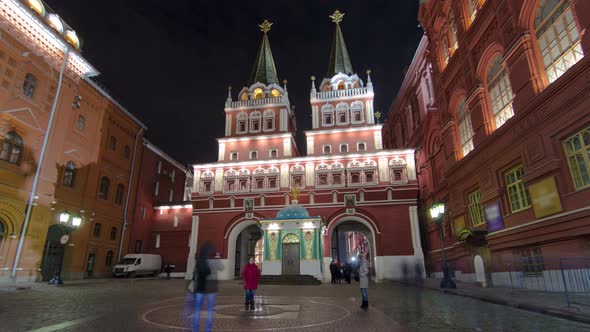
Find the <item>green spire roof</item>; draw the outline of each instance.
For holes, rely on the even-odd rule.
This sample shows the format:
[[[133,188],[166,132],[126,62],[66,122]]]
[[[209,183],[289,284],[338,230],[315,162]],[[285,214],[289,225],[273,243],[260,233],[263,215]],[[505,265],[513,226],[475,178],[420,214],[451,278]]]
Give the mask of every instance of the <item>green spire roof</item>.
[[[332,46],[331,52],[328,72],[326,77],[332,77],[338,73],[344,73],[349,75],[354,73],[348,52],[345,43],[343,35],[341,30],[339,24],[342,20],[344,14],[337,10],[333,15],[329,16],[336,25]]]
[[[279,84],[278,77],[267,34],[273,24],[266,20],[259,26],[264,34],[261,45],[258,51],[256,62],[252,70],[249,81],[249,85],[259,82],[266,85],[273,84]]]

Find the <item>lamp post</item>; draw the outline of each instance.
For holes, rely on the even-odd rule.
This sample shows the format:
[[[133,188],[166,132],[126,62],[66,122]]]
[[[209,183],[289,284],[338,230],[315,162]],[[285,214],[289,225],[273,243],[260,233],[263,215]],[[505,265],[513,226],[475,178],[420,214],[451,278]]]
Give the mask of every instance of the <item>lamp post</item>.
[[[433,220],[435,224],[439,225],[439,229],[441,242],[441,252],[443,260],[443,280],[441,281],[440,288],[456,288],[456,284],[451,278],[449,269],[447,264],[445,252],[445,248],[443,232],[443,226],[445,207],[443,203],[435,203],[430,209],[430,213]]]
[[[68,229],[71,230],[78,228],[82,222],[82,218],[80,215],[72,216],[67,210],[59,214],[58,221],[59,219],[59,224]],[[63,254],[62,256],[58,268],[55,272],[53,278],[47,284],[54,285],[62,285],[63,283],[61,276],[61,269],[63,262]],[[69,239],[69,234],[64,234],[60,240],[61,245],[65,245]]]

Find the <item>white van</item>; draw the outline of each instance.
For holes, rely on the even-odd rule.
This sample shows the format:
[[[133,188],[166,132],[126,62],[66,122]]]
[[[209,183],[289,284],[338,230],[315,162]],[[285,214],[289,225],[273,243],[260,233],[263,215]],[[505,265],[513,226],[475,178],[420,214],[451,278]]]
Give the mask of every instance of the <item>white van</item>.
[[[161,256],[152,254],[128,254],[123,257],[122,261],[113,267],[113,276],[123,276],[134,277],[140,275],[153,275],[155,276],[161,272]]]

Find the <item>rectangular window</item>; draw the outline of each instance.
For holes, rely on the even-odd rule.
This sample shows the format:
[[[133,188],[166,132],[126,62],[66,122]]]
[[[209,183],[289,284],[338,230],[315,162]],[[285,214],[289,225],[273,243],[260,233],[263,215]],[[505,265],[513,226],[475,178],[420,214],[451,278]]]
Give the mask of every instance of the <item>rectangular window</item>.
[[[155,248],[160,248],[160,234],[158,234],[160,233],[156,234],[155,244]]]
[[[175,182],[175,170],[172,170],[170,174],[170,176],[171,182]]]
[[[507,190],[511,211],[513,213],[521,211],[530,208],[531,204],[528,189],[525,185],[522,179],[524,175],[523,167],[520,165],[510,170],[505,174],[505,178]]]
[[[238,159],[238,153],[236,152],[231,152],[230,155],[230,160],[233,161],[237,161]]]
[[[340,147],[340,152],[343,153],[347,153],[348,151],[348,144],[341,144]]]
[[[174,193],[173,189],[169,189],[169,201],[171,202],[173,201],[173,197]]]
[[[358,151],[365,151],[366,149],[366,144],[364,143],[358,143],[357,148]]]
[[[542,275],[544,270],[544,259],[541,252],[541,248],[526,248],[521,251],[521,256],[523,268],[524,275]]]
[[[86,120],[84,116],[80,115],[79,115],[76,123],[76,127],[79,131],[83,131],[85,128],[85,122]]]
[[[590,126],[577,133],[563,142],[565,152],[575,189],[578,190],[590,187]]]
[[[156,172],[158,175],[161,174],[162,168],[162,163],[159,159],[157,162],[157,168]]]
[[[175,228],[178,227],[179,219],[177,214],[175,214],[174,217],[174,226]]]
[[[111,230],[110,236],[110,240],[116,240],[117,236],[117,229],[116,227],[112,227]]]
[[[146,209],[147,208],[143,207],[141,209],[141,220],[144,220],[146,215]]]
[[[480,202],[481,196],[480,191],[476,190],[468,195],[469,204],[469,208],[471,219],[473,226],[477,226],[485,224],[485,220],[483,211],[483,207]]]
[[[154,194],[156,197],[159,193],[159,182],[156,182],[155,185],[154,190]]]
[[[323,154],[331,154],[331,147],[330,145],[327,145],[323,146]]]
[[[135,245],[135,253],[140,253],[141,251],[142,244],[141,240],[136,240]]]
[[[334,174],[333,177],[333,183],[334,185],[338,185],[342,184],[341,175],[339,174]]]
[[[277,149],[273,149],[271,150],[270,151],[270,158],[274,159],[278,158],[278,151]]]
[[[257,159],[258,155],[257,151],[251,151],[250,154],[250,159],[253,160]]]

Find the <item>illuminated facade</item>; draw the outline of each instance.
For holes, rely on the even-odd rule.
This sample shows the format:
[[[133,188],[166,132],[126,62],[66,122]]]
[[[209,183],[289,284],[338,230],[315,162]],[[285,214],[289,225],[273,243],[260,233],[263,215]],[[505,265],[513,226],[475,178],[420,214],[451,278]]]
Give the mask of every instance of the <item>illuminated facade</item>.
[[[427,212],[434,203],[443,201],[446,207],[442,230],[446,254],[451,269],[458,279],[476,281],[475,261],[482,257],[486,278],[478,282],[492,282],[497,285],[510,285],[508,270],[524,272],[524,282],[559,271],[559,258],[586,257],[590,254],[589,238],[590,212],[588,205],[590,181],[590,160],[587,153],[590,141],[590,103],[587,80],[590,70],[587,54],[590,50],[590,37],[586,32],[590,23],[590,3],[586,1],[554,0],[421,1],[419,19],[426,32],[397,98],[392,107],[384,133],[387,148],[421,147],[416,156],[426,243],[427,263],[431,272],[440,273],[442,268],[440,227],[433,223]]]
[[[139,166],[133,162],[140,149],[144,126],[89,78],[99,73],[81,56],[79,39],[73,30],[54,13],[49,12],[40,0],[0,0],[0,26],[2,37],[0,44],[0,102],[0,279],[8,279],[12,274],[20,280],[49,280],[59,268],[64,279],[71,279],[105,275],[116,260],[125,241],[123,230],[127,213],[134,201],[135,191],[130,189],[136,181]],[[24,233],[23,225],[38,163],[42,154],[44,156],[37,188],[32,205],[30,222]],[[51,128],[45,152],[41,153],[45,134]],[[18,248],[23,233],[21,254],[16,265]],[[49,124],[50,114],[55,114],[53,121]]]
[[[286,81],[280,86],[268,38],[271,23],[265,21],[260,27],[264,34],[248,87],[241,88],[235,101],[230,90],[225,106],[225,137],[219,139],[219,157],[216,163],[194,165],[194,182],[192,198],[194,210],[193,222],[195,226],[188,263],[190,272],[196,248],[207,241],[214,242],[223,270],[218,274],[221,279],[233,279],[251,256],[261,261],[262,273],[270,275],[293,274],[312,275],[321,280],[329,280],[329,264],[334,257],[346,262],[352,258],[340,254],[340,247],[348,245],[344,237],[336,236],[340,232],[360,232],[367,240],[363,247],[370,260],[371,269],[378,280],[401,278],[403,264],[424,266],[417,215],[417,187],[413,149],[384,150],[381,133],[382,125],[376,123],[373,107],[373,87],[369,74],[365,82],[354,72],[340,27],[343,14],[337,12],[331,16],[336,25],[328,73],[317,87],[313,76],[310,94],[312,129],[306,132],[307,155],[301,155],[295,144],[295,113],[289,102]]]

